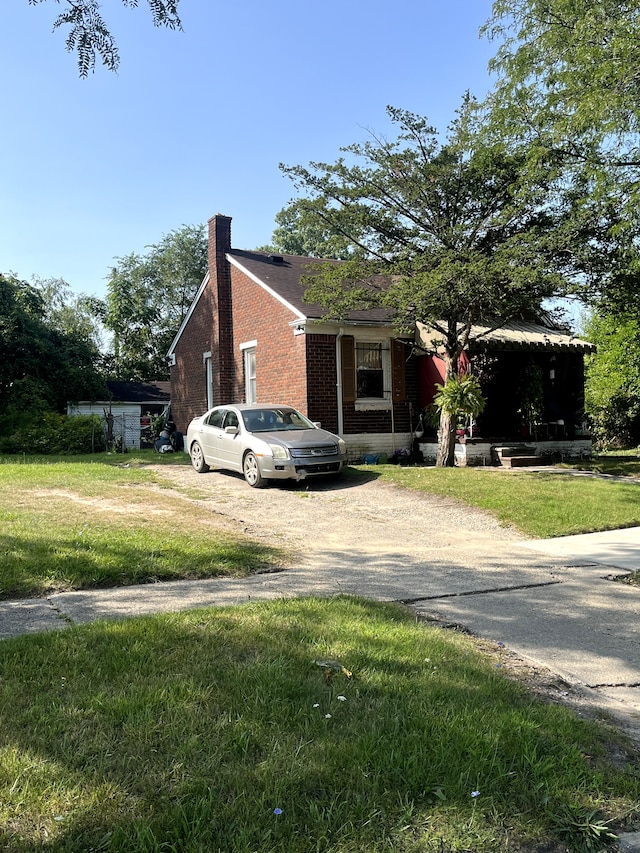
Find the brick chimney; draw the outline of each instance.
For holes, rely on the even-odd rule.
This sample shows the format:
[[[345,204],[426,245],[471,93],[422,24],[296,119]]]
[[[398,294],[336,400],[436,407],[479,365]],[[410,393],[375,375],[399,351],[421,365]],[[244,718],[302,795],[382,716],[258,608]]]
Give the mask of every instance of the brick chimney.
[[[233,402],[234,375],[231,276],[230,265],[225,255],[231,248],[231,218],[217,213],[208,223],[208,265],[215,306],[215,315],[213,319],[213,349],[218,355],[219,377],[217,383],[214,378],[214,385],[218,385],[216,397],[220,403]]]

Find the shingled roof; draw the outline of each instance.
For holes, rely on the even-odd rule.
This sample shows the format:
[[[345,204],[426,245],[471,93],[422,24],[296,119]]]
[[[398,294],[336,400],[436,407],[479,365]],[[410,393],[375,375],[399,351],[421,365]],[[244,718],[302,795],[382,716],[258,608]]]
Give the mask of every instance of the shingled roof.
[[[172,384],[168,381],[147,382],[135,381],[123,381],[107,380],[107,386],[114,402],[135,403],[169,403]]]
[[[265,286],[278,298],[287,304],[304,319],[324,319],[327,315],[327,309],[315,303],[309,303],[304,300],[305,285],[300,282],[302,278],[313,273],[319,266],[329,264],[334,265],[342,262],[334,260],[323,260],[284,254],[270,254],[262,252],[231,249],[227,254],[231,262],[237,267],[245,271],[254,281]],[[349,312],[345,319],[351,322],[386,324],[391,322],[390,313],[383,307]]]

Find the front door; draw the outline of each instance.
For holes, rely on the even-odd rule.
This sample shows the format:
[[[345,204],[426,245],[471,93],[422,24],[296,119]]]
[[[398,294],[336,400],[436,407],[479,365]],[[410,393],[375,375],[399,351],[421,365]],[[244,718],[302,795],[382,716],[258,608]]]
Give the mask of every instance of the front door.
[[[220,437],[223,433],[222,426],[225,411],[221,409],[215,409],[211,413],[203,425],[199,437],[203,449],[205,458],[208,464],[222,466],[222,460],[220,454]]]
[[[225,431],[227,427],[235,427],[239,430],[239,420],[238,415],[234,409],[225,411],[222,423],[222,427],[218,436],[218,455],[224,467],[239,471],[242,470],[242,462],[241,443],[239,434],[230,434]]]

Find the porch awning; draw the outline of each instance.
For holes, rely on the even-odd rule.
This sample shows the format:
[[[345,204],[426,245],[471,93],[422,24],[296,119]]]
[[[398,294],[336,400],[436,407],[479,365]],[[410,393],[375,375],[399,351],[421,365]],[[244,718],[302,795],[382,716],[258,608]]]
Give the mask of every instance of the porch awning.
[[[491,326],[477,325],[472,326],[469,349],[473,351],[484,350],[513,350],[520,349],[544,351],[570,350],[580,352],[595,352],[595,345],[576,337],[565,331],[527,322],[512,321],[495,330]],[[419,322],[416,325],[416,342],[419,347],[436,353],[441,347],[442,335],[433,328]]]

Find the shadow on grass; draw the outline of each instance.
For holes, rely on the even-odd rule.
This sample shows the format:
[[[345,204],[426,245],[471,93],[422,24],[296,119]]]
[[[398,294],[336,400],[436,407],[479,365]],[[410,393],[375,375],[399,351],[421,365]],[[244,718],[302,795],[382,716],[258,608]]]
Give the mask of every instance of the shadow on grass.
[[[14,819],[4,830],[4,850],[224,851],[369,851],[398,848],[426,833],[444,849],[489,850],[506,825],[534,834],[547,831],[557,810],[598,798],[603,787],[612,796],[625,793],[623,783],[596,766],[594,730],[559,708],[542,708],[472,651],[463,639],[417,625],[397,608],[342,598],[330,600],[307,599],[88,626],[49,636],[28,637],[0,644],[1,706],[5,762],[11,749],[17,756],[13,773],[0,772],[0,793]],[[318,658],[337,658],[354,673],[326,679]],[[637,796],[637,782],[626,793]]]
[[[73,531],[51,536],[46,540],[28,536],[0,534],[0,600],[42,596],[63,591],[110,587],[119,587],[163,581],[220,577],[244,577],[256,571],[278,565],[282,553],[276,548],[230,535],[210,539],[207,547],[193,538],[172,536],[171,541],[144,541],[132,544],[130,534],[114,530],[91,531],[84,540],[81,534]]]

